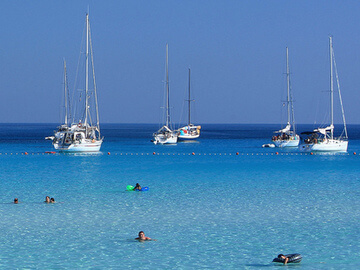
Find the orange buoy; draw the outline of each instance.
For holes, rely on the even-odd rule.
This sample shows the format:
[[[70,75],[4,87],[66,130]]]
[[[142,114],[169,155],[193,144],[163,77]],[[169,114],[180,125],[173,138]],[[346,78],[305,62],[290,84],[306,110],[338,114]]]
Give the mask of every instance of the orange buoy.
[[[23,154],[28,155],[28,153],[26,152]]]
[[[278,155],[280,153],[276,152],[275,154]]]
[[[239,152],[236,152],[236,155],[239,155]]]
[[[193,153],[192,151],[192,155],[195,155],[194,151]]]
[[[106,153],[109,155],[110,155],[110,152]]]
[[[310,152],[310,155],[313,155],[313,152]]]
[[[155,153],[157,152],[153,152],[153,155],[157,154]]]
[[[353,155],[356,155],[356,152],[354,152]]]

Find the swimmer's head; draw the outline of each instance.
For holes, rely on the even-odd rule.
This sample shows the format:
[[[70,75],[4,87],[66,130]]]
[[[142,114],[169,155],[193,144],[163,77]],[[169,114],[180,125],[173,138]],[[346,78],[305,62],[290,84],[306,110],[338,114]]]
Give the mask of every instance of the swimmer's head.
[[[144,232],[142,231],[140,231],[138,235],[139,235],[140,238],[143,234],[144,236]]]
[[[18,203],[18,198],[15,198],[14,201],[15,204]]]
[[[280,259],[285,256],[283,254],[279,254],[278,257]]]

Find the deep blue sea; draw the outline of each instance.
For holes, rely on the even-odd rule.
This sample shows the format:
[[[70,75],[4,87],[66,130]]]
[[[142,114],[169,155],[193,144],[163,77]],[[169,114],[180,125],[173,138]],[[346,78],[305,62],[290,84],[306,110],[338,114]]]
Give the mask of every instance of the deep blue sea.
[[[0,269],[253,269],[360,269],[360,125],[349,125],[349,154],[301,154],[295,149],[290,150],[261,148],[262,144],[269,143],[274,130],[280,129],[280,125],[202,125],[202,137],[195,142],[185,142],[174,145],[154,145],[149,141],[159,125],[123,124],[105,124],[101,126],[104,139],[101,154],[46,154],[45,151],[54,151],[50,141],[45,141],[44,137],[53,134],[57,124],[0,124]],[[302,263],[285,266],[273,264],[272,259],[279,253],[300,253],[303,257]],[[148,192],[128,192],[125,187],[137,183],[150,188]],[[139,242],[134,239],[141,230],[158,241]],[[43,204],[46,195],[55,198],[56,204]],[[298,125],[298,131],[312,130],[313,125]],[[11,203],[16,196],[20,204]]]

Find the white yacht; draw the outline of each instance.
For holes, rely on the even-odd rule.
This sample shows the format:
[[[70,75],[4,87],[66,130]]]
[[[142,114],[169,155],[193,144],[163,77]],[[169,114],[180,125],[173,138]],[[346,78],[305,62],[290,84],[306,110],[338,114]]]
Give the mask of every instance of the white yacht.
[[[309,135],[300,146],[300,151],[311,152],[315,151],[324,152],[346,152],[348,147],[348,138],[344,111],[342,101],[339,81],[334,52],[332,42],[332,38],[330,35],[329,39],[330,55],[330,125],[323,128],[318,128],[310,132],[304,132],[301,134]],[[343,125],[344,126],[342,134],[337,138],[334,137],[334,116],[333,112],[334,98],[334,85],[333,78],[334,68],[335,72],[339,97],[342,115]]]
[[[191,102],[195,100],[193,100],[191,99],[190,90],[191,83],[190,82],[191,71],[189,67],[189,76],[188,95],[188,100],[186,100],[188,103],[188,123],[187,125],[182,127],[178,129],[179,134],[178,136],[179,140],[192,140],[198,138],[200,135],[201,126],[199,125],[193,125],[191,122]]]
[[[286,60],[287,70],[286,68],[287,84],[287,124],[285,128],[274,132],[278,134],[272,137],[272,140],[276,147],[298,147],[300,141],[300,137],[296,134],[295,125],[295,121],[293,103],[290,81],[289,59],[288,48],[286,48]]]
[[[168,44],[166,44],[166,82],[165,80],[166,86],[166,102],[165,111],[166,115],[165,116],[166,118],[164,126],[161,127],[158,131],[153,134],[154,139],[151,141],[155,144],[176,144],[178,140],[178,132],[174,130],[171,129],[170,113],[169,94],[169,83],[168,62]]]
[[[65,122],[55,131],[55,135],[45,138],[48,139],[52,139],[53,143],[55,149],[64,152],[97,152],[100,150],[103,140],[100,134],[99,116],[98,107],[97,96],[92,51],[91,37],[90,30],[89,15],[86,13],[86,33],[85,56],[85,90],[80,92],[79,103],[79,107],[84,107],[79,109],[79,116],[77,117],[75,111],[73,120],[70,114],[70,100],[67,88],[66,73],[66,64],[64,61],[65,101]],[[89,68],[93,78],[92,85],[94,89],[89,90]],[[93,104],[95,108],[91,108]],[[93,123],[93,119],[96,121]]]

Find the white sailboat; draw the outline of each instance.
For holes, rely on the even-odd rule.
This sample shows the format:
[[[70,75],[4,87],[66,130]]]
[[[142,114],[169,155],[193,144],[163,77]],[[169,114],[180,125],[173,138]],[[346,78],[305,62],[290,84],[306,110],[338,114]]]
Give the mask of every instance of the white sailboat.
[[[286,48],[286,63],[287,67],[286,71],[287,81],[287,124],[285,128],[274,132],[278,134],[279,135],[273,135],[272,140],[276,147],[298,147],[300,141],[300,137],[296,134],[294,112],[292,96],[290,84],[289,58],[288,55],[288,48]]]
[[[300,151],[311,152],[315,151],[324,152],[346,152],[348,145],[348,140],[345,117],[342,101],[339,81],[334,52],[332,42],[332,38],[330,35],[329,39],[330,57],[330,121],[330,125],[324,128],[318,128],[310,132],[305,132],[301,134],[309,135],[300,146]],[[333,70],[335,66],[335,72],[340,103],[344,128],[342,134],[337,138],[334,137],[334,118],[333,109],[334,99],[333,94],[334,96]]]
[[[65,76],[64,78],[65,82],[65,119],[64,124],[59,127],[57,131],[55,131],[55,136],[47,137],[53,140],[54,149],[64,152],[97,152],[100,150],[103,140],[100,134],[99,115],[98,109],[97,94],[95,79],[93,60],[91,38],[90,30],[89,15],[86,13],[86,33],[85,56],[85,96],[84,100],[80,98],[80,102],[84,106],[84,110],[80,112],[80,116],[75,119],[76,115],[74,112],[74,118],[71,125],[68,124],[71,120],[69,101],[69,97],[67,89],[66,76],[66,65],[64,62]],[[89,90],[89,70],[90,66],[93,79],[93,90]],[[92,123],[92,114],[95,114],[95,123]],[[95,108],[91,111],[91,103],[94,103]],[[94,99],[93,102],[89,102],[92,95]]]
[[[186,126],[182,127],[178,130],[179,132],[178,138],[182,140],[192,140],[197,138],[200,136],[200,132],[201,126],[199,125],[197,126],[192,124],[191,121],[191,102],[195,100],[193,100],[191,99],[190,90],[191,83],[190,82],[191,75],[191,71],[189,67],[189,81],[188,90],[189,94],[188,99],[188,123]]]
[[[154,139],[152,140],[154,144],[176,144],[178,139],[178,133],[177,131],[173,131],[170,126],[171,124],[170,118],[169,89],[169,84],[168,63],[168,44],[166,44],[166,105],[165,109],[166,113],[166,118],[165,125],[158,130],[158,131],[153,134]]]

